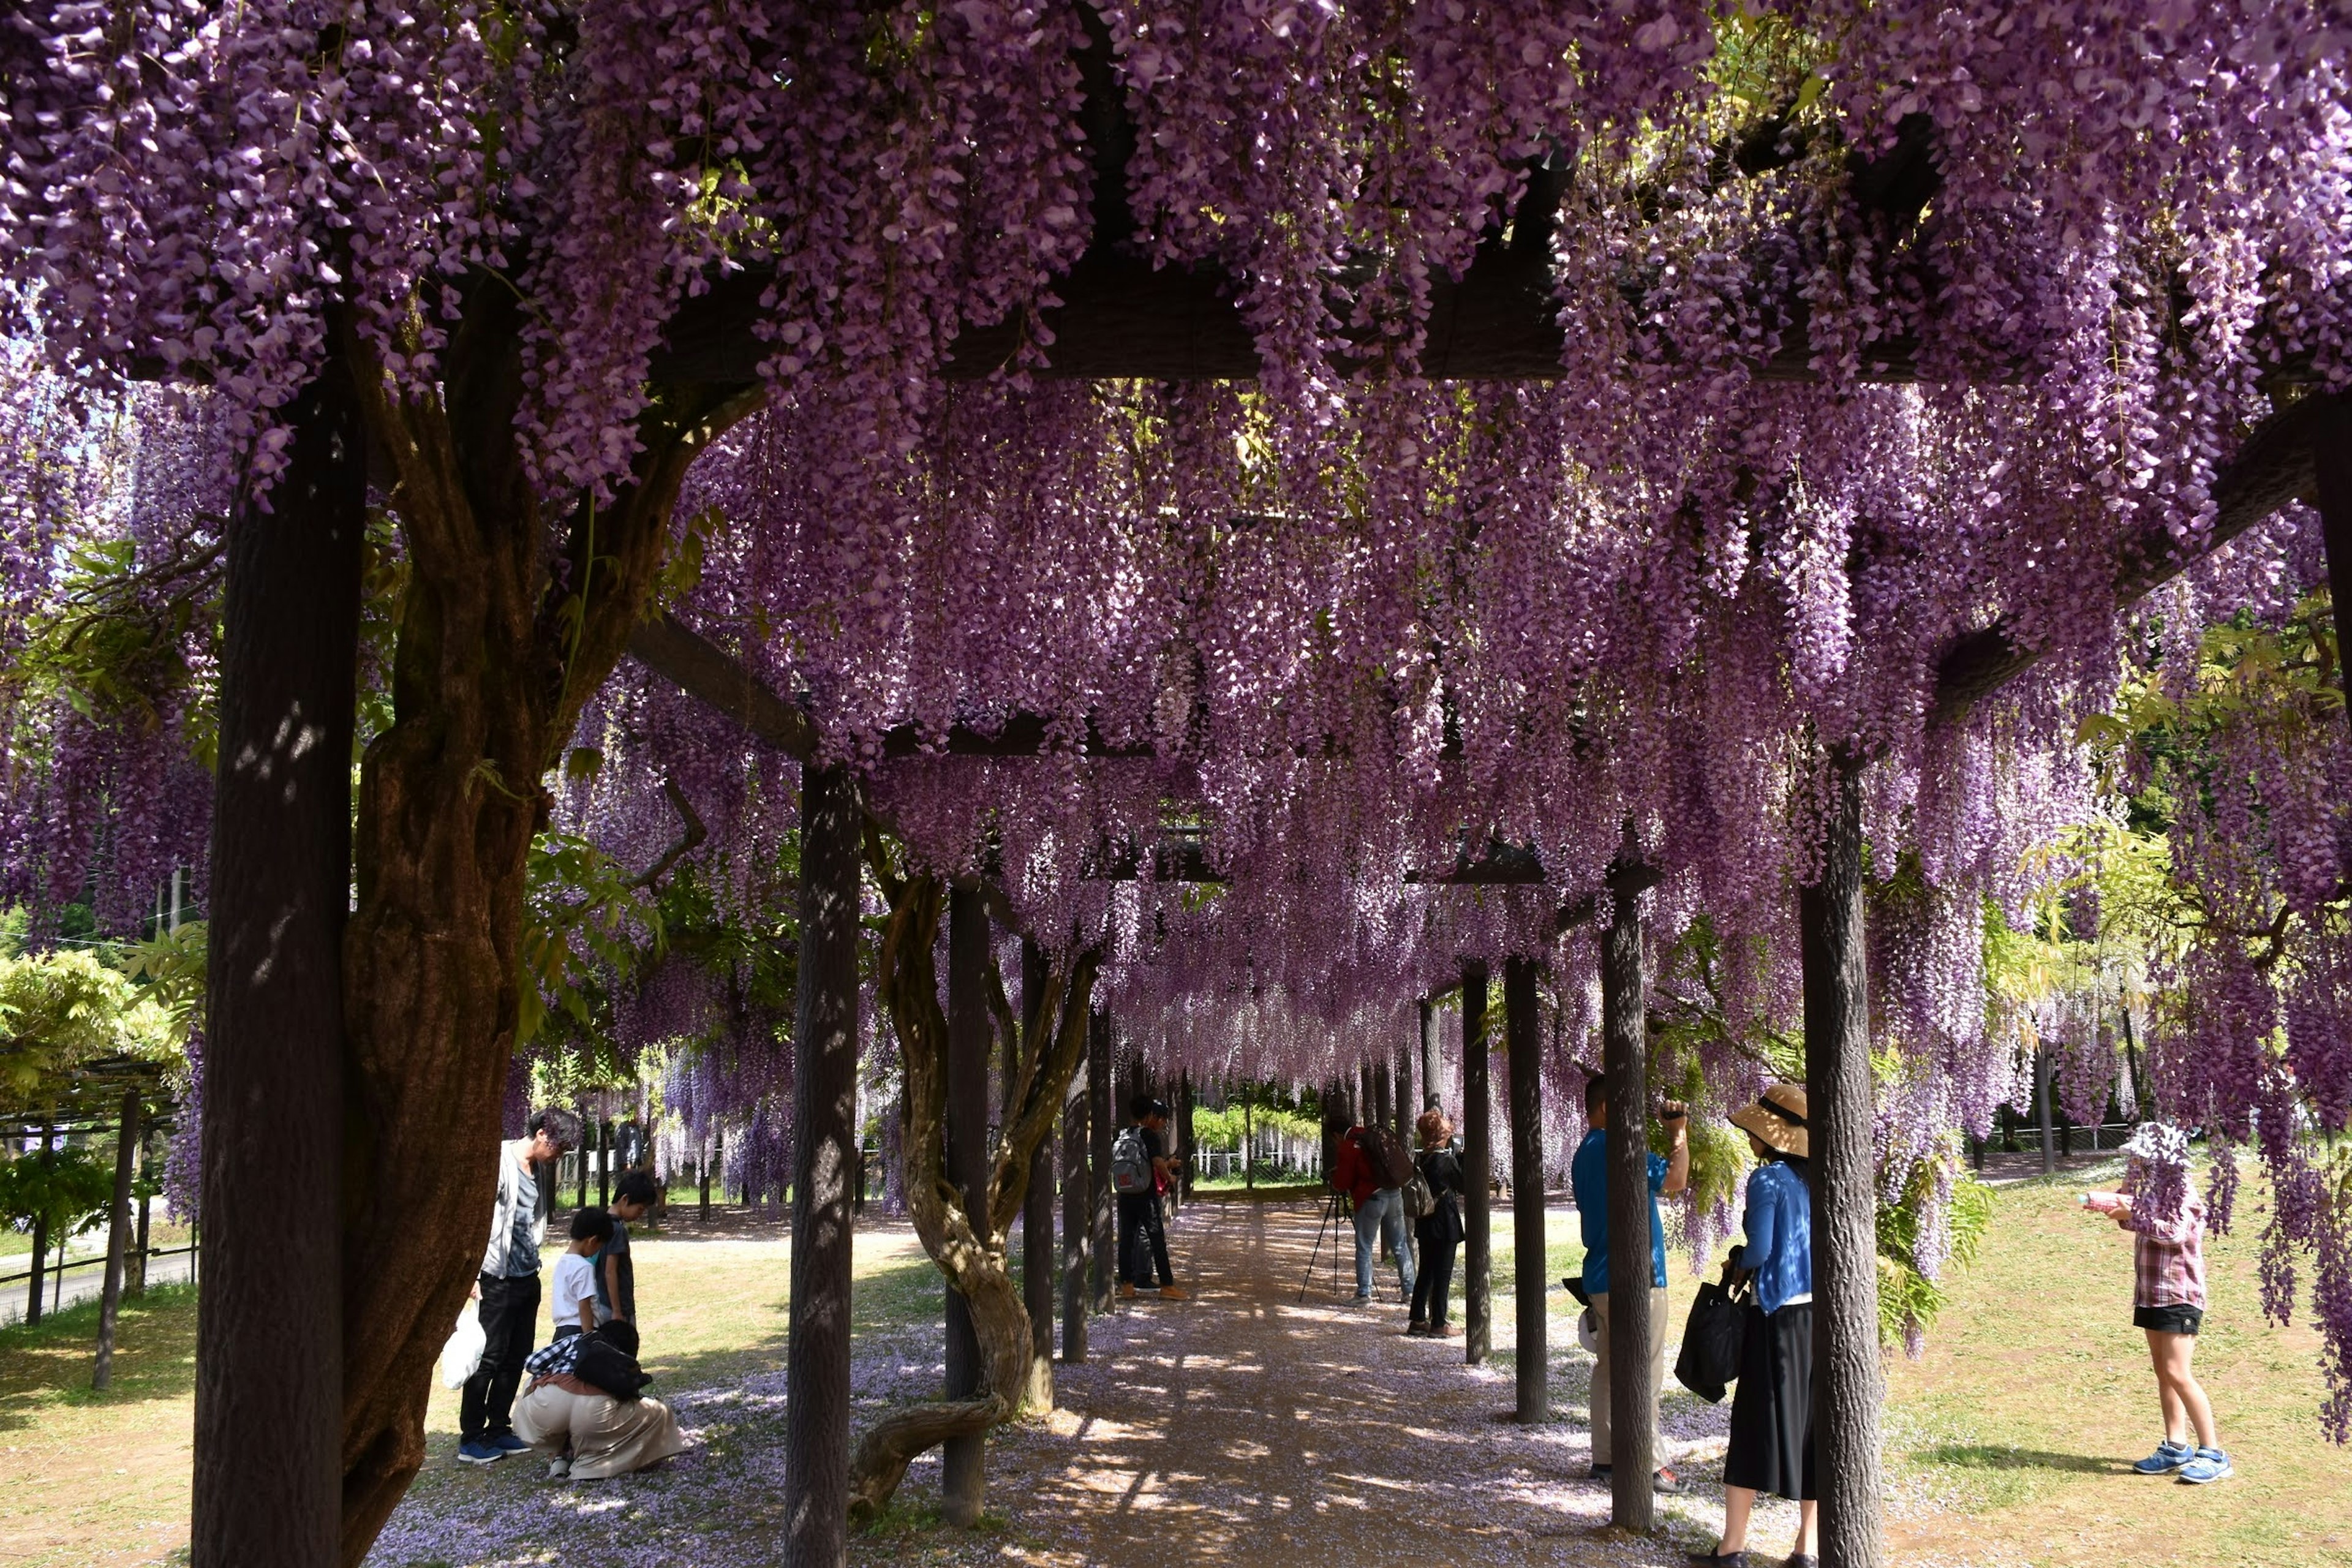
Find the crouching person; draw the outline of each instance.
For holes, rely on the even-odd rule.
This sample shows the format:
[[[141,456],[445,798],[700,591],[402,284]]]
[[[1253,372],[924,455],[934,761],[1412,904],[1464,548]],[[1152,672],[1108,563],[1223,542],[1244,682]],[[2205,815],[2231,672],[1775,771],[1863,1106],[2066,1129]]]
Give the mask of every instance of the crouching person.
[[[534,1352],[524,1363],[532,1383],[514,1411],[514,1429],[527,1443],[551,1456],[549,1479],[604,1479],[640,1469],[683,1451],[685,1445],[670,1410],[641,1391],[650,1380],[637,1365],[638,1334],[634,1325],[618,1318],[589,1332],[567,1336]]]

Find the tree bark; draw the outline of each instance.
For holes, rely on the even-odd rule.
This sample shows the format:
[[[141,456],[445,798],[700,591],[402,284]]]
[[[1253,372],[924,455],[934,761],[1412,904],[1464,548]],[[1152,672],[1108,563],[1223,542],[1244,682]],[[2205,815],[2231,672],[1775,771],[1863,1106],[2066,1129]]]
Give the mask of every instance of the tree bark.
[[[1116,1276],[1116,1211],[1109,1174],[1112,1143],[1116,1128],[1112,1102],[1112,1031],[1108,1013],[1098,1013],[1090,1024],[1087,1049],[1091,1172],[1088,1186],[1092,1203],[1093,1310],[1099,1314],[1113,1310]]]
[[[1487,970],[1483,961],[1465,960],[1463,966],[1463,1163],[1465,1184],[1465,1350],[1466,1364],[1482,1365],[1491,1352],[1491,1203],[1492,1161],[1486,1030]]]
[[[1023,1403],[1029,1408],[1050,1409],[1055,1402],[1053,1373],[1055,1290],[1055,1129],[1049,1124],[1033,1156],[1023,1208],[1024,1308],[1030,1320],[1033,1342],[1032,1377]],[[1023,1057],[1033,1071],[1047,1047],[1042,1033],[1055,1021],[1042,1011],[1049,997],[1047,954],[1033,941],[1023,942]]]
[[[1401,1046],[1396,1051],[1393,1067],[1395,1126],[1399,1138],[1409,1151],[1418,1148],[1413,1128],[1419,1107],[1414,1092],[1414,1050]]]
[[[131,1262],[126,1276],[126,1295],[142,1298],[146,1290],[148,1258],[151,1243],[151,1215],[152,1195],[142,1190],[138,1205],[135,1243]],[[142,1127],[140,1152],[140,1165],[142,1177],[151,1167],[153,1157],[153,1125],[151,1118]]]
[[[1088,1102],[1091,1065],[1081,1068],[1065,1092],[1062,1140],[1063,1193],[1062,1360],[1071,1364],[1081,1363],[1087,1359],[1092,1231],[1089,1157]]]
[[[1639,895],[1658,879],[1648,868],[1622,860],[1611,873],[1613,917],[1602,937],[1603,1047],[1608,1125],[1604,1142],[1608,1180],[1610,1358],[1612,1440],[1612,1520],[1622,1528],[1646,1533],[1654,1526],[1654,1480],[1657,1391],[1650,1380],[1652,1205],[1648,1182],[1645,978]]]
[[[1832,795],[1819,883],[1801,889],[1800,907],[1811,1152],[1816,1187],[1814,1217],[1816,1401],[1814,1423],[1820,1489],[1820,1540],[1824,1568],[1875,1568],[1885,1561],[1879,1417],[1884,1388],[1878,1341],[1875,1152],[1867,1003],[1860,761],[1842,751],[1832,758]]]
[[[1058,1019],[1047,1051],[1022,1075],[988,1179],[984,1203],[975,1206],[947,1178],[944,1129],[950,1026],[940,1006],[933,952],[944,894],[932,878],[894,879],[877,850],[873,858],[892,910],[884,936],[877,984],[898,1039],[907,1090],[906,1167],[909,1218],[927,1252],[967,1305],[980,1352],[982,1377],[970,1396],[899,1409],[880,1420],[861,1438],[850,1464],[849,1522],[868,1523],[885,1510],[915,1456],[951,1438],[983,1433],[1018,1412],[1028,1381],[1034,1343],[1028,1317],[1007,1266],[1003,1239],[1025,1200],[1032,1156],[1061,1107],[1066,1088],[1087,1047],[1087,1013],[1101,956],[1097,949],[1079,952],[1049,984],[1055,992],[1045,1010]]]
[[[2340,689],[2352,698],[2352,396],[2320,392],[2312,395],[2318,407],[2317,423],[2313,426],[2312,446],[2333,616],[2337,644],[2337,674]],[[2347,721],[2352,721],[2352,700],[2347,700],[2345,710]]]
[[[1423,1109],[1441,1108],[1441,1085],[1443,1081],[1442,1035],[1435,1005],[1424,998],[1419,1003],[1420,1047],[1422,1068]]]
[[[125,1254],[131,1225],[131,1196],[134,1159],[142,1125],[140,1095],[135,1088],[125,1091],[121,1110],[115,1177],[109,1214],[108,1252],[102,1288],[100,1331],[92,1379],[92,1389],[101,1392],[110,1386],[120,1304],[125,1285]]]
[[[949,955],[945,1111],[945,1176],[958,1192],[967,1215],[984,1213],[988,1176],[988,1058],[992,1039],[987,993],[991,935],[988,916],[977,892],[958,888],[949,893]],[[968,1529],[979,1521],[984,1494],[984,1435],[978,1430],[948,1437],[942,1450],[941,1511],[949,1524]],[[982,1385],[982,1354],[966,1297],[952,1288],[946,1292],[945,1394],[950,1402],[973,1398]]]
[[[1191,1201],[1193,1186],[1192,1170],[1195,1150],[1194,1125],[1195,1100],[1191,1072],[1187,1068],[1180,1071],[1178,1081],[1177,1111],[1178,1192],[1179,1204]]]
[[[199,1568],[317,1568],[337,1556],[342,1484],[338,1451],[348,1343],[339,1205],[350,1188],[345,1167],[345,1006],[339,964],[352,878],[351,771],[366,492],[365,439],[352,377],[331,364],[290,405],[289,461],[268,501],[247,495],[231,518],[223,617],[202,1104],[201,1212],[205,1230],[205,1310],[199,1319],[190,1554]],[[409,1211],[398,1222],[414,1236],[430,1235]],[[457,1314],[451,1300],[434,1349]]]
[[[1516,957],[1506,960],[1504,978],[1514,1211],[1517,1418],[1523,1424],[1549,1422],[1548,1262],[1542,1163],[1540,1050],[1537,1016],[1535,964],[1529,960]]]
[[[353,867],[358,897],[341,938],[342,1014],[347,1026],[342,1201],[342,1562],[355,1568],[424,1459],[423,1420],[434,1363],[480,1260],[472,1229],[493,1208],[501,1105],[515,1037],[527,852],[550,805],[540,780],[572,735],[580,709],[613,669],[659,577],[678,488],[691,461],[714,436],[760,404],[755,390],[658,387],[639,423],[633,472],[601,506],[545,503],[526,472],[515,422],[524,394],[520,307],[503,279],[477,286],[444,356],[444,378],[433,391],[395,392],[371,347],[348,332],[339,341],[374,446],[388,465],[408,563],[392,680],[394,725],[370,744],[362,764]],[[355,879],[338,872],[338,910]],[[283,1453],[289,1439],[281,1424],[268,1446]],[[215,859],[215,889],[236,882]]]
[[[785,1562],[792,1568],[838,1568],[846,1562],[846,1528],[850,1505],[849,1436],[853,1237],[848,1181],[854,1159],[858,1026],[859,854],[863,830],[861,790],[846,767],[806,767],[803,778],[799,965],[795,1033],[794,1118],[784,1468]]]

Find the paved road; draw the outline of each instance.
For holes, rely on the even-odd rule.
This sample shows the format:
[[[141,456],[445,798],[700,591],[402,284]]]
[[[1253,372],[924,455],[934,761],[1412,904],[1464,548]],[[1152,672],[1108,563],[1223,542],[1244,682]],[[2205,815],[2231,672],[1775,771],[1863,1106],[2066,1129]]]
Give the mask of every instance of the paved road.
[[[102,1293],[104,1275],[104,1254],[73,1254],[73,1264],[64,1275],[61,1295],[54,1271],[44,1270],[45,1308],[53,1310],[98,1299]],[[183,1283],[190,1278],[190,1255],[184,1253],[150,1259],[148,1277],[150,1284]],[[0,1327],[16,1323],[23,1320],[28,1298],[28,1281],[18,1279],[5,1287],[5,1298],[0,1300]],[[30,1266],[29,1255],[12,1255],[4,1272],[18,1272]],[[88,1267],[80,1266],[87,1256]]]

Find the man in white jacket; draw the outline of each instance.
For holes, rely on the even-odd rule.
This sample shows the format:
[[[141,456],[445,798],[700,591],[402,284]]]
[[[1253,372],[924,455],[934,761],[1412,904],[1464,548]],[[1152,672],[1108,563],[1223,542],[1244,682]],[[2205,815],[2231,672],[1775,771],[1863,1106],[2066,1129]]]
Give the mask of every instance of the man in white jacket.
[[[464,1387],[460,1404],[460,1461],[485,1466],[530,1447],[511,1430],[512,1407],[526,1360],[533,1349],[535,1323],[541,1300],[540,1253],[546,1231],[538,1170],[580,1142],[580,1122],[571,1112],[551,1107],[531,1116],[524,1137],[500,1145],[497,1199],[476,1292],[485,1342],[479,1364]]]

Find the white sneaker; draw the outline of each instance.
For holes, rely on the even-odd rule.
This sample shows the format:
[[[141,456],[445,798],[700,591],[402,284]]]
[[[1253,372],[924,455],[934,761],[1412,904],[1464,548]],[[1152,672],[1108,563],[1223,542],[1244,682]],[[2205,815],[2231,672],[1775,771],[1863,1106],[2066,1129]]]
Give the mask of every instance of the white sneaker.
[[[569,1479],[572,1461],[567,1458],[559,1455],[550,1462],[545,1478],[550,1480],[564,1480]]]

